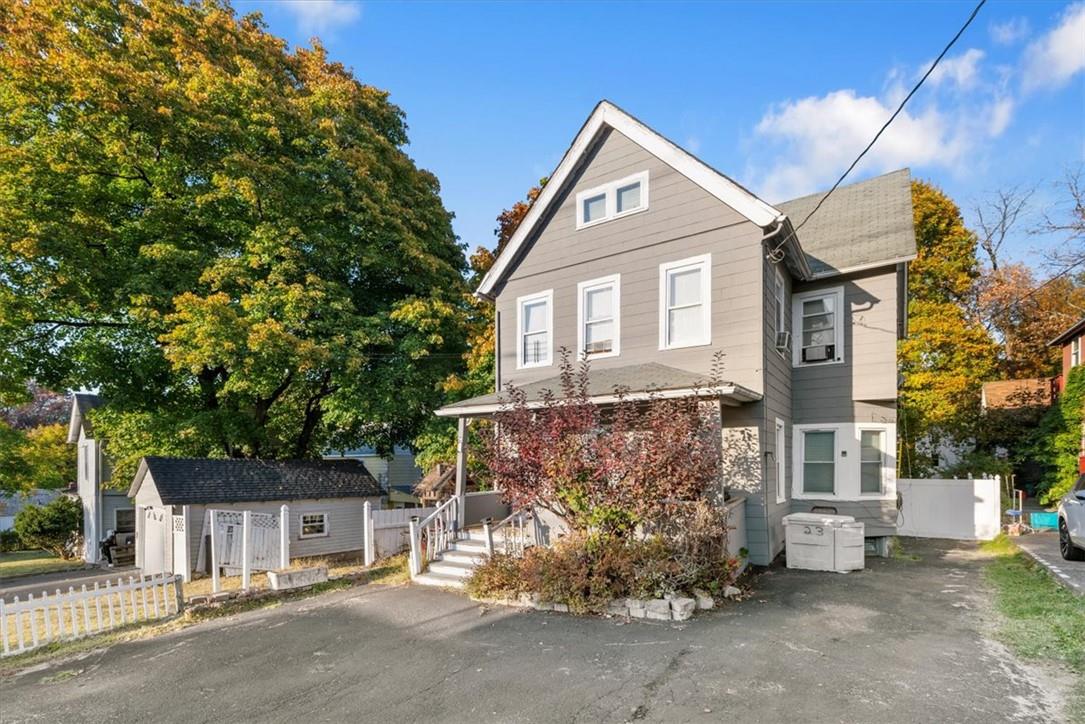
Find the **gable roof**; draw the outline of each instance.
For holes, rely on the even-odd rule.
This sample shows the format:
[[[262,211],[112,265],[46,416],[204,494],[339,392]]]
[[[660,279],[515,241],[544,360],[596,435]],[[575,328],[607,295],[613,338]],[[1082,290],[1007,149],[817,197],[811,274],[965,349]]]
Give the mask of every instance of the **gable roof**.
[[[1085,316],[1083,318],[1050,342],[1048,346],[1060,346],[1069,342],[1075,337],[1085,332]]]
[[[247,459],[225,459],[144,457],[127,495],[134,498],[149,473],[164,505],[205,504],[361,497],[378,496],[382,493],[377,482],[359,460],[316,460],[270,461]]]
[[[909,169],[902,169],[881,176],[837,188],[812,218],[797,233],[815,279],[862,269],[907,261],[915,257],[916,250]],[[800,223],[815,208],[825,191],[778,204],[779,208],[795,223]]]
[[[588,396],[591,401],[600,404],[615,402],[617,389],[626,390],[626,398],[631,400],[644,399],[650,394],[661,396],[684,397],[697,390],[706,395],[718,396],[730,404],[738,404],[761,399],[761,395],[740,385],[728,382],[713,384],[706,375],[652,362],[615,367],[592,369],[588,377]],[[499,410],[510,402],[507,391],[485,395],[453,403],[438,409],[434,414],[444,417],[453,417],[490,414]],[[540,407],[549,392],[560,398],[562,389],[560,375],[525,384],[520,387],[527,399],[527,407]]]
[[[485,298],[492,298],[494,290],[523,250],[524,245],[553,202],[558,199],[599,136],[608,128],[618,131],[758,226],[766,229],[787,221],[783,214],[734,181],[687,152],[612,103],[605,100],[599,102],[580,130],[518,228],[481,282],[476,294]]]
[[[96,393],[76,392],[73,396],[67,443],[73,443],[78,442],[80,429],[84,430],[87,437],[92,437],[92,430],[88,416],[89,411],[102,405],[103,401]]]

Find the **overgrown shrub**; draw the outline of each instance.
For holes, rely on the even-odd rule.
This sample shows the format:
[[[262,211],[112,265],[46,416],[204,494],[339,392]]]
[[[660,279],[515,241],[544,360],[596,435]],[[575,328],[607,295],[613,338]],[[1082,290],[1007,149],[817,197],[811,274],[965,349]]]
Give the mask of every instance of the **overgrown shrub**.
[[[66,496],[60,496],[44,506],[30,505],[25,507],[16,515],[14,529],[27,549],[43,549],[65,559],[72,559],[78,552],[76,547],[67,545],[73,538],[78,536],[82,526],[83,511],[80,502]]]
[[[0,552],[12,552],[22,550],[24,547],[18,533],[13,529],[0,531]]]
[[[538,593],[541,600],[566,604],[575,613],[603,612],[611,600],[625,597],[658,598],[670,593],[689,592],[695,587],[718,592],[734,581],[739,562],[727,554],[725,526],[720,522],[723,513],[705,501],[691,506],[687,505],[671,516],[667,525],[640,537],[575,533],[559,540],[550,548],[530,548],[521,559],[496,554],[478,568],[467,586],[470,594],[482,598],[512,597],[522,592]]]
[[[1085,366],[1077,366],[1071,370],[1067,376],[1065,388],[1056,403],[1048,410],[1034,434],[1031,456],[1045,465],[1045,472],[1041,486],[1043,504],[1053,504],[1069,491],[1078,477],[1078,460],[1082,424],[1085,417]]]

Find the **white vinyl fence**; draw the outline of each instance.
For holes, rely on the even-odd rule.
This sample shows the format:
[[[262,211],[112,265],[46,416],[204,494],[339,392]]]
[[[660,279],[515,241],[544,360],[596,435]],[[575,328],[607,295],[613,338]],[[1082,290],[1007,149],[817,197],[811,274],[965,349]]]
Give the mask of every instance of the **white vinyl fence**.
[[[16,597],[11,603],[0,603],[0,655],[7,656],[25,652],[53,642],[71,640],[107,631],[125,625],[168,617],[178,613],[184,608],[180,576],[160,574],[149,578],[108,581],[103,585],[96,583],[89,590],[85,584],[78,590],[70,586],[66,594],[57,589],[54,595],[43,592],[38,598],[31,594],[24,601]]]
[[[211,563],[212,590],[217,593],[220,589],[220,569],[225,568],[230,572],[240,572],[242,576],[242,589],[247,591],[250,587],[252,570],[270,570],[289,567],[289,507],[282,505],[279,515],[246,511],[206,509],[200,540],[197,568],[202,569],[208,555]],[[209,539],[209,551],[203,542]]]
[[[371,565],[376,559],[391,556],[409,548],[409,527],[411,518],[415,516],[423,518],[434,512],[437,507],[409,508],[382,510],[372,510],[368,503],[365,507],[367,518],[365,556],[365,565]]]
[[[996,477],[983,479],[898,479],[897,488],[900,499],[900,509],[898,519],[898,534],[903,536],[965,540],[992,540],[1000,532],[1000,479]]]

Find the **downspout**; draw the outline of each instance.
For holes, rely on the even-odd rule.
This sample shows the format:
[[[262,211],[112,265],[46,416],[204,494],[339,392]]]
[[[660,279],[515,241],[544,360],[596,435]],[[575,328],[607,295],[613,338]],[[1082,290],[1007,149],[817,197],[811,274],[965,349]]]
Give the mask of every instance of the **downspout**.
[[[761,485],[762,503],[761,507],[766,531],[767,559],[767,564],[771,564],[773,557],[773,543],[772,539],[774,532],[770,523],[769,505],[770,495],[768,480],[769,467],[766,454],[762,453],[759,457],[762,468]],[[780,234],[785,228],[787,216],[781,215],[776,218],[773,230],[763,234],[762,243],[766,244]],[[781,263],[784,259],[783,247],[789,238],[785,239],[766,253],[767,260],[774,265]],[[766,445],[769,434],[769,422],[770,416],[768,408],[765,402],[767,395],[762,398],[763,411],[761,428],[764,442]],[[762,354],[762,365],[763,387],[767,393],[767,363],[769,351],[763,347]],[[781,451],[774,451],[774,458],[779,455]],[[775,426],[773,422],[773,434],[775,437]],[[765,281],[763,273],[762,278],[763,285]],[[771,500],[775,501],[774,495]]]
[[[775,219],[775,226],[773,230],[763,234],[762,239],[763,244],[776,236],[784,229],[785,215],[781,215]],[[784,256],[782,252],[782,248],[787,239],[786,239],[768,252],[766,256],[771,263],[777,264],[783,260]]]

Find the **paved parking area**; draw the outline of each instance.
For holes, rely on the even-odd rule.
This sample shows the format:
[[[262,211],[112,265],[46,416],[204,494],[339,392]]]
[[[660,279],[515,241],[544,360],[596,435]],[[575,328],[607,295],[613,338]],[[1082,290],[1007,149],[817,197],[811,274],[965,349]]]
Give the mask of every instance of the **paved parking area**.
[[[872,559],[866,571],[845,575],[772,569],[755,579],[753,596],[682,624],[634,622],[529,611],[487,610],[459,595],[427,588],[363,586],[202,624],[157,639],[132,642],[0,680],[0,718],[5,722],[42,721],[135,722],[139,721],[618,722],[634,721],[751,722],[1059,722],[1063,684],[1019,661],[987,636],[991,610],[981,582],[982,556],[975,545],[908,540],[904,551],[919,558]]]
[[[129,576],[140,578],[140,570],[134,567],[126,567],[111,569],[93,567],[3,579],[0,579],[0,599],[7,603],[12,601],[16,595],[25,600],[28,593],[37,597],[44,592],[53,593],[58,589],[66,592],[69,586],[78,589],[84,585],[91,589],[96,582],[103,586],[107,579],[115,583],[119,577],[126,581]]]
[[[1023,535],[1012,540],[1028,555],[1047,568],[1058,581],[1080,595],[1085,595],[1085,561],[1067,561],[1062,558],[1059,549],[1058,533],[1053,531]]]

